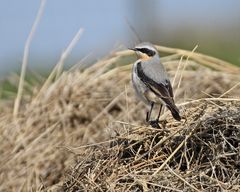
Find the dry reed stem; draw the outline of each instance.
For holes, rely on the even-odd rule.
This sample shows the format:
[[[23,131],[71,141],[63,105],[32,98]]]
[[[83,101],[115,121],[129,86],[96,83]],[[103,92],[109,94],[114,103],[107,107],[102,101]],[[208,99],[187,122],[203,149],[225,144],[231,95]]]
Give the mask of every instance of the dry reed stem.
[[[179,72],[182,62],[184,56],[180,56],[182,57],[180,58],[178,66],[175,74],[172,82],[172,86],[174,87],[175,86],[175,82],[177,77],[179,73]],[[175,96],[174,95],[174,97],[175,97]]]
[[[176,91],[176,93],[179,88],[181,84],[183,76],[183,72],[185,71],[189,58],[191,58],[191,57],[195,51],[198,47],[198,45],[196,45],[188,56],[187,56],[186,60],[183,65],[183,69],[181,71],[180,78],[178,82]]]
[[[228,90],[218,97],[221,98],[223,97],[232,91],[233,90],[240,85],[240,82],[239,82],[236,84]]]
[[[193,104],[204,101],[240,101],[240,98],[200,98],[202,99],[197,99],[190,101],[184,102],[177,105],[179,106],[185,106],[191,104]]]
[[[68,46],[65,50],[61,55],[60,59],[52,71],[43,85],[39,93],[33,101],[37,100],[46,90],[49,86],[55,77],[55,82],[58,79],[62,71],[65,60],[68,57],[72,50],[79,40],[83,32],[83,30],[84,29],[80,28]]]
[[[191,58],[200,64],[216,70],[223,71],[234,74],[238,74],[240,71],[239,67],[236,66],[232,64],[210,56],[199,53],[192,53],[192,51],[183,50],[183,49],[172,48],[156,45],[156,48],[161,52],[171,54],[175,54],[180,56],[184,55],[185,56],[191,56]],[[115,53],[115,55],[120,56],[128,56],[133,54],[132,51],[126,50],[124,51],[120,51]]]
[[[161,46],[157,46],[157,48],[160,52],[161,51],[173,54],[174,53],[178,53],[178,54],[187,56],[190,55],[194,60],[198,61],[202,64],[206,64],[206,65],[211,67],[211,66],[215,67],[218,65],[222,67],[223,68],[218,68],[221,69],[224,71],[223,69],[226,69],[226,72],[230,72],[235,73],[237,72],[235,70],[239,71],[239,68],[233,65],[232,64],[222,60],[206,55],[199,53],[194,53],[193,55],[191,51],[189,51],[181,49],[172,48]],[[212,63],[213,65],[209,64]]]
[[[60,59],[56,66],[57,70],[56,68],[56,75],[55,79],[58,79],[62,72],[64,63],[66,58],[69,56],[72,50],[80,39],[81,36],[83,32],[83,30],[84,29],[80,28],[68,46],[61,55]]]
[[[25,79],[25,75],[27,66],[29,51],[30,45],[36,30],[40,20],[43,14],[46,1],[47,0],[41,0],[41,3],[36,17],[26,42],[24,49],[24,52],[22,64],[21,73],[19,81],[18,90],[14,105],[13,114],[15,118],[17,117],[19,109],[22,96],[23,92],[24,83]]]
[[[194,186],[192,185],[182,177],[179,175],[168,166],[167,166],[170,172],[172,173],[185,183],[192,189],[195,191],[201,192],[199,191],[201,190],[199,190]]]

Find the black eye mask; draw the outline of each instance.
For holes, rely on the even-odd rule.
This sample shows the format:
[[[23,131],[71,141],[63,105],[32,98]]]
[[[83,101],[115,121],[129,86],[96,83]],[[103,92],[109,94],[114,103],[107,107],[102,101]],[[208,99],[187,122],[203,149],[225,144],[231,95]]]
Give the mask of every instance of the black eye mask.
[[[150,57],[152,57],[156,54],[155,51],[145,48],[136,48],[137,50],[148,55]]]

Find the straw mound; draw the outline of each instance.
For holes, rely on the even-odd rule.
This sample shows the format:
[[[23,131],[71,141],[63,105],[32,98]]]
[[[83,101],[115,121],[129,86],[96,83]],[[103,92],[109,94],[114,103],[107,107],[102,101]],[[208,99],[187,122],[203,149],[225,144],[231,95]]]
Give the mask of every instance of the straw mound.
[[[146,128],[136,128],[140,126],[146,126],[144,122],[146,107],[136,99],[132,89],[129,85],[131,64],[136,58],[131,56],[131,52],[124,51],[116,53],[111,57],[101,61],[83,71],[77,70],[71,70],[58,76],[54,70],[42,88],[36,87],[31,88],[36,92],[31,99],[24,100],[17,118],[13,118],[10,108],[0,111],[0,183],[4,183],[0,187],[0,191],[6,190],[11,191],[21,190],[26,191],[49,188],[54,189],[65,181],[66,171],[73,165],[79,162],[77,154],[90,154],[89,159],[79,165],[80,169],[76,168],[77,172],[82,173],[87,170],[80,166],[95,166],[91,160],[95,158],[104,159],[104,154],[108,156],[110,163],[114,155],[118,155],[120,166],[124,165],[121,161],[129,161],[135,157],[136,153],[131,151],[129,156],[124,153],[128,149],[123,149],[123,155],[115,151],[122,147],[130,147],[135,141],[126,140],[126,132],[130,132],[132,136],[143,142],[133,147],[135,151],[142,145],[149,141],[153,142],[141,149],[138,155],[148,151],[150,146],[154,146],[156,142],[163,140],[163,131]],[[236,96],[240,93],[239,89],[230,89],[240,81],[239,68],[214,58],[207,56],[182,50],[158,47],[159,51],[172,54],[161,59],[167,69],[173,82],[176,74],[174,87],[177,103],[181,103],[180,107],[181,113],[186,116],[189,125],[176,123],[166,111],[161,118],[167,120],[166,129],[170,130],[170,135],[174,129],[180,130],[179,137],[179,142],[188,135],[193,126],[193,108],[182,103],[187,100],[201,98],[208,95],[219,96],[225,92],[224,96]],[[189,147],[189,155],[182,160],[173,158],[169,166],[176,171],[176,166],[181,165],[179,170],[184,171],[191,169],[187,166],[199,163],[196,159],[195,154],[197,149],[191,148],[190,143],[185,147]],[[79,147],[79,146],[108,140],[115,132],[123,137],[123,141],[115,138],[111,148],[102,149],[102,154],[99,148],[94,151]],[[148,159],[156,155],[156,162],[154,161],[152,166],[159,166],[179,143],[174,139],[167,140],[169,149],[165,148],[161,155],[150,153]],[[194,153],[189,165],[183,162]],[[237,110],[235,103],[229,103],[230,107]],[[186,141],[201,142],[192,137]],[[149,134],[149,138],[143,139],[144,134]],[[149,165],[140,163],[140,168]],[[65,188],[69,187],[69,182],[65,182]],[[89,173],[98,171],[89,169]],[[203,116],[196,112],[198,118]],[[104,175],[99,172],[104,181]],[[221,132],[228,139],[224,131]],[[225,182],[224,178],[218,181]],[[181,80],[179,88],[176,87]],[[200,129],[195,128],[194,133]],[[87,182],[87,178],[81,182]],[[108,185],[98,184],[104,187]],[[77,176],[73,175],[78,182]],[[202,107],[197,105],[196,109]],[[98,161],[100,167],[102,162]],[[186,56],[181,60],[182,55]],[[118,166],[114,162],[113,166]],[[202,104],[214,101],[204,102]],[[231,154],[228,158],[232,158]],[[103,166],[111,166],[107,164]]]
[[[172,121],[166,125],[169,131],[160,130],[144,127],[130,127],[129,132],[116,137],[109,145],[98,145],[93,148],[89,148],[78,154],[78,162],[69,174],[68,179],[63,186],[64,191],[144,191],[173,191],[210,190],[218,190],[218,191],[240,187],[240,157],[239,153],[240,147],[240,104],[235,102],[214,101],[214,104],[207,101],[202,101],[187,105],[188,109],[186,113],[187,119],[185,123],[175,123]],[[164,167],[160,168],[165,163]]]

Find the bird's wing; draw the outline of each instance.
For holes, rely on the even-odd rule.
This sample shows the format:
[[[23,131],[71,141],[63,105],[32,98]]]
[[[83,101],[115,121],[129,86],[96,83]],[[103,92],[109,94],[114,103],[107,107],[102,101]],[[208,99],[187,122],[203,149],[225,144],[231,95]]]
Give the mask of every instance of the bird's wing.
[[[172,88],[170,81],[166,79],[164,82],[158,83],[153,80],[147,76],[145,74],[142,68],[141,63],[140,61],[137,65],[137,73],[142,82],[156,95],[163,100],[166,104],[170,106],[174,105],[173,97],[173,93]]]
[[[165,82],[165,86],[168,90],[169,93],[172,98],[173,98],[173,91],[172,86],[169,80],[167,79]]]
[[[160,83],[156,82],[147,76],[144,72],[141,65],[141,62],[137,63],[137,74],[141,81],[157,96],[162,99],[165,103],[167,107],[171,112],[174,118],[179,121],[181,120],[181,116],[179,115],[179,111],[177,107],[174,102],[173,97],[173,93],[171,84],[169,80],[167,79]]]

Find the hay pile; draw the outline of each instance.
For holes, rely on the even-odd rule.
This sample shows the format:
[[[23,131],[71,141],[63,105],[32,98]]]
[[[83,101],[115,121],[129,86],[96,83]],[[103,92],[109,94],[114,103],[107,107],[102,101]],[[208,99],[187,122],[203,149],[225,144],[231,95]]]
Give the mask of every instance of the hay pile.
[[[63,186],[64,191],[169,191],[213,191],[218,191],[229,190],[236,191],[240,189],[240,120],[240,103],[221,100],[202,100],[202,101],[191,103],[185,105],[188,109],[186,113],[187,119],[185,123],[177,123],[170,121],[166,125],[169,131],[163,130],[158,130],[147,127],[136,127],[132,126],[127,133],[118,136],[107,145],[97,145],[89,149],[80,151],[78,155],[78,162],[69,174],[68,179]]]
[[[171,54],[161,58],[174,83],[176,99],[180,106],[182,113],[186,118],[186,122],[177,123],[170,117],[168,112],[164,113],[162,120],[167,118],[166,127],[167,131],[151,129],[144,124],[146,107],[136,99],[130,84],[130,77],[131,63],[136,59],[131,52],[126,51],[118,52],[109,57],[82,71],[78,69],[66,71],[59,76],[53,72],[42,87],[33,87],[33,96],[24,100],[17,118],[14,118],[10,109],[0,111],[0,184],[0,191],[24,191],[50,189],[54,190],[59,189],[72,190],[85,188],[98,191],[106,189],[124,191],[128,189],[136,189],[146,190],[164,188],[169,190],[174,187],[180,190],[184,188],[196,188],[200,190],[207,187],[226,188],[238,181],[238,172],[233,172],[238,165],[239,155],[235,153],[239,148],[239,120],[237,116],[239,99],[210,99],[197,102],[198,98],[213,96],[232,97],[239,95],[240,91],[235,86],[240,81],[239,68],[214,58],[196,53],[158,46],[159,52]],[[104,141],[104,145],[99,145],[95,148],[81,146]],[[159,172],[152,176],[160,166],[164,165]],[[172,153],[172,158],[165,162]],[[174,155],[174,150],[179,147]],[[74,164],[74,170],[70,170]]]

